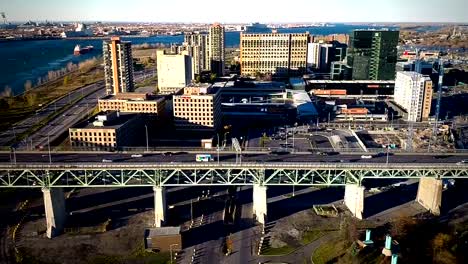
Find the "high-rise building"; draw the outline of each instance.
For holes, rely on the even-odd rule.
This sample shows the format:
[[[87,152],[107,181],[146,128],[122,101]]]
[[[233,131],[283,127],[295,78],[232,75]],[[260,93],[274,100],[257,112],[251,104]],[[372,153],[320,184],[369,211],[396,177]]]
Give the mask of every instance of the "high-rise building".
[[[157,63],[158,81],[158,85],[159,93],[164,94],[169,94],[174,93],[190,84],[194,77],[192,69],[192,58],[189,56],[187,51],[183,51],[182,54],[176,54],[168,53],[163,50],[157,50]]]
[[[272,33],[270,34],[241,34],[241,49],[240,53],[241,67],[241,74],[253,76],[258,73],[267,74],[287,75],[293,72],[300,73],[305,73],[307,65],[307,52],[310,35],[308,33],[294,34],[284,34]]]
[[[173,95],[173,107],[174,123],[177,129],[184,130],[209,130],[214,131],[220,127],[221,117],[221,100],[219,94],[219,89],[214,89],[209,86],[192,86],[190,87],[185,87],[183,95]]]
[[[224,74],[225,56],[225,31],[224,27],[217,23],[211,26],[209,30],[208,43],[208,55],[210,66],[211,72],[215,73],[219,76],[222,76]]]
[[[119,37],[112,37],[110,41],[103,41],[103,55],[106,89],[107,95],[114,95],[120,93],[130,92],[134,90],[133,63],[131,44],[130,42],[121,41]]]
[[[352,77],[355,80],[391,80],[395,78],[395,65],[397,61],[397,48],[399,37],[399,31],[383,30],[354,30],[351,36],[347,60],[349,65],[353,68]]]
[[[186,33],[184,36],[184,41],[183,45],[185,50],[187,50],[189,55],[192,57],[194,74],[199,74],[203,71],[209,70],[209,65],[210,63],[208,58],[207,41],[208,38],[206,34],[194,33]]]
[[[309,43],[308,45],[307,66],[321,72],[329,72],[330,70],[331,62],[337,61],[341,61],[345,58],[347,45],[335,41],[329,42],[325,42],[321,41],[317,43]]]
[[[395,103],[403,108],[407,113],[407,121],[418,122],[423,121],[427,121],[430,113],[433,90],[432,87],[432,82],[429,77],[416,72],[411,72],[397,72],[396,77],[394,99]]]

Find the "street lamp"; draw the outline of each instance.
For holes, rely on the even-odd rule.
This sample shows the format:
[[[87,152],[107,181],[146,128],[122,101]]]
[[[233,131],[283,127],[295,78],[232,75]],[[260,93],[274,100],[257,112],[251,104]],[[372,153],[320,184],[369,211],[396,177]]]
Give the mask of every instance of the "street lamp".
[[[177,242],[176,244],[172,244],[169,246],[170,250],[170,263],[172,264],[173,262],[172,247],[174,246],[178,246]]]
[[[146,152],[149,152],[149,146],[148,135],[148,131],[147,126],[145,123],[145,127],[146,141]]]
[[[49,159],[49,163],[52,163],[51,155],[50,142],[50,134],[47,135],[48,145],[48,149]]]
[[[219,133],[217,133],[217,161],[219,165],[219,150],[220,152],[219,143],[220,145],[219,138]]]

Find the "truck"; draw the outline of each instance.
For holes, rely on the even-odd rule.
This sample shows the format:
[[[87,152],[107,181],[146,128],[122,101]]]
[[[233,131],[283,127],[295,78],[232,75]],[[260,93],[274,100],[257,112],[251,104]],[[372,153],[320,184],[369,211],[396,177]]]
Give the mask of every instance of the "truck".
[[[208,162],[213,161],[212,155],[210,154],[197,154],[196,157],[196,162]]]

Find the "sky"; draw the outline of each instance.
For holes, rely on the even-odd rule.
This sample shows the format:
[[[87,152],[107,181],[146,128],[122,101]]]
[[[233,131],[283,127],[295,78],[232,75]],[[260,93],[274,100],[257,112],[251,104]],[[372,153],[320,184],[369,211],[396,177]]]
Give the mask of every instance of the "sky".
[[[459,22],[468,22],[468,0],[320,0],[205,0],[0,0],[0,11],[5,12],[9,21],[25,21],[29,20],[38,21],[101,21],[136,22],[183,22],[187,23],[198,22],[244,23],[257,22],[267,23],[308,22]]]

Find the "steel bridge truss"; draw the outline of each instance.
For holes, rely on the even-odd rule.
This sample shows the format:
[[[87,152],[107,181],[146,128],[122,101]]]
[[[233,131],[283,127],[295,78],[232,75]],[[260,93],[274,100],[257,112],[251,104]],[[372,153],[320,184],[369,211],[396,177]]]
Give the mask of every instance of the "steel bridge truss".
[[[357,166],[315,166],[311,165],[269,166],[265,164],[245,166],[231,165],[221,166],[160,166],[152,168],[148,165],[148,168],[126,167],[118,168],[110,166],[99,166],[79,168],[54,167],[42,168],[0,168],[0,187],[34,188],[39,187],[129,187],[158,186],[184,186],[207,185],[251,185],[255,184],[268,185],[340,186],[348,184],[360,184],[365,179],[378,179],[419,178],[428,177],[441,179],[446,178],[468,178],[468,168],[455,167],[451,168],[447,167],[416,166],[404,166],[380,168],[365,168]]]

